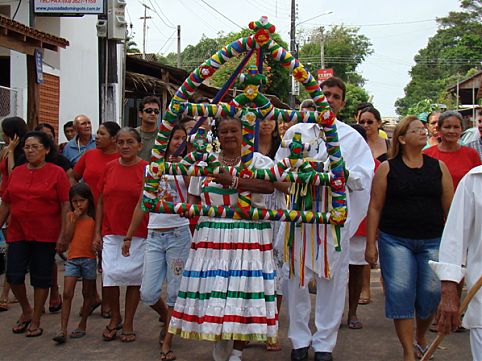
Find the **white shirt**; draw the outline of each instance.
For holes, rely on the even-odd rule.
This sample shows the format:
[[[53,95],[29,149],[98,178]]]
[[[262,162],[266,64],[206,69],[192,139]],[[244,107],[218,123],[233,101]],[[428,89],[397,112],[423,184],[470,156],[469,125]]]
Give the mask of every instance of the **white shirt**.
[[[443,233],[439,253],[439,262],[429,262],[434,271],[442,281],[460,282],[465,274],[467,287],[471,288],[482,275],[482,166],[478,166],[469,171],[460,182],[454,195]],[[480,289],[470,303],[463,319],[463,326],[467,328],[482,328],[482,290]],[[466,265],[466,269],[461,266]]]
[[[326,273],[323,241],[318,248],[311,245],[314,226],[310,225],[304,225],[305,239],[310,242],[306,247],[305,266],[317,273],[321,277],[330,278],[334,276],[333,270],[337,269],[336,265],[341,261],[342,252],[348,252],[349,240],[355,233],[361,221],[366,215],[370,197],[371,182],[373,177],[375,164],[368,144],[356,130],[342,122],[336,121],[339,142],[345,165],[349,172],[347,199],[348,217],[341,232],[341,252],[335,250],[335,243],[332,236],[331,226],[328,226],[327,248],[326,252],[330,273]],[[313,158],[325,162],[325,172],[328,164],[328,155],[325,144],[320,135],[320,127],[314,123],[298,123],[287,130],[283,140],[291,140],[296,132],[301,133],[302,143],[310,143],[311,147],[306,157]],[[294,256],[296,264],[295,275],[299,269],[300,258],[303,253],[303,245],[301,234],[301,227],[297,227],[295,234],[295,247]],[[276,155],[276,162],[289,156],[289,148],[280,148]],[[324,225],[320,223],[320,235],[324,234]],[[283,234],[285,226],[281,226],[279,236]],[[319,203],[322,210],[323,198]]]

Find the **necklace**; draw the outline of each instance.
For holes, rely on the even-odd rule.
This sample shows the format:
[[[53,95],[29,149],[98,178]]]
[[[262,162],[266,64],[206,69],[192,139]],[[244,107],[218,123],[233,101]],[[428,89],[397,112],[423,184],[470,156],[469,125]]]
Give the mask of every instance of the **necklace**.
[[[234,166],[238,164],[240,160],[241,156],[236,156],[235,158],[229,159],[225,158],[224,152],[221,152],[222,158],[222,163],[223,163],[227,166]]]

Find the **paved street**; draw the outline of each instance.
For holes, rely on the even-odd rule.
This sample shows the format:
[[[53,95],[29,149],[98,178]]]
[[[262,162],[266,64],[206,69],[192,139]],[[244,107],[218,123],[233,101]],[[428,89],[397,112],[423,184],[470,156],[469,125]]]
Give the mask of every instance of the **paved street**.
[[[51,340],[59,326],[60,314],[47,314],[41,319],[44,333],[41,337],[28,339],[21,335],[12,334],[11,330],[20,312],[18,304],[11,304],[10,311],[0,313],[0,360],[70,360],[136,361],[159,360],[159,353],[157,342],[160,327],[155,314],[150,308],[140,304],[136,317],[135,325],[138,339],[135,343],[125,344],[119,341],[105,342],[101,339],[101,334],[106,322],[97,311],[89,319],[87,336],[77,340],[70,339],[65,345],[57,345]],[[372,275],[372,303],[359,307],[359,316],[364,324],[363,330],[351,330],[347,328],[345,318],[341,328],[334,354],[335,361],[401,361],[401,349],[398,344],[392,322],[385,318],[382,292],[379,281],[378,270],[373,270]],[[290,344],[287,338],[287,324],[285,308],[282,308],[280,318],[280,337],[283,350],[279,352],[266,352],[262,344],[250,344],[244,353],[243,360],[248,361],[290,360]],[[436,361],[470,361],[469,332],[464,332],[447,337],[435,355]],[[208,342],[188,341],[176,338],[174,347],[178,360],[183,361],[191,360],[202,361],[210,361],[212,344]],[[81,303],[80,283],[78,283],[77,295],[74,303],[69,330],[75,328],[78,317],[77,312]],[[59,278],[63,279],[62,273]],[[434,334],[428,335],[433,338]]]

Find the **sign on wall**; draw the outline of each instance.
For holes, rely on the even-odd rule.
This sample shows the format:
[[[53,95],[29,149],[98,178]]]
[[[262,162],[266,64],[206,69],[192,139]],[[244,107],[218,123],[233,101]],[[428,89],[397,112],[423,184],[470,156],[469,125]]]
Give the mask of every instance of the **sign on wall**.
[[[34,0],[34,13],[38,15],[73,15],[96,14],[100,14],[104,13],[104,0]]]

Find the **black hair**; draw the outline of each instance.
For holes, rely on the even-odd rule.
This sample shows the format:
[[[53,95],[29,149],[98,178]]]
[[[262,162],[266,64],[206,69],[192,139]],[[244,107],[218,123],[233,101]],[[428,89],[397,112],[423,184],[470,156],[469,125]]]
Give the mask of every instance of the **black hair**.
[[[13,117],[9,117],[4,119],[1,124],[3,133],[11,139],[13,139],[16,135],[20,140],[16,147],[14,151],[14,159],[15,165],[19,165],[18,163],[19,159],[23,157],[24,151],[23,153],[23,149],[25,138],[26,133],[27,134],[28,130],[26,122],[20,117],[15,116]]]
[[[46,154],[45,159],[47,162],[54,163],[54,165],[57,158],[58,154],[57,148],[53,142],[53,141],[45,132],[39,131],[29,131],[25,136],[25,140],[26,140],[31,137],[36,138],[39,142],[41,144],[45,147],[44,148],[49,150],[48,154]]]
[[[199,97],[196,99],[196,103],[208,103],[210,104],[211,102],[209,98],[205,97]]]
[[[269,151],[266,155],[267,156],[273,160],[275,159],[275,156],[280,146],[281,142],[281,137],[279,132],[278,123],[275,119],[275,128],[272,133],[272,140],[271,147]]]
[[[323,87],[337,87],[341,89],[342,91],[342,98],[343,102],[345,100],[346,92],[346,88],[345,84],[342,79],[341,79],[337,77],[332,77],[327,79],[320,84],[320,89],[323,89]]]
[[[43,128],[48,128],[52,133],[54,140],[56,135],[54,127],[51,124],[47,123],[40,123],[33,129],[36,131],[42,131]]]
[[[64,132],[65,132],[67,128],[73,128],[74,126],[74,125],[73,121],[67,121],[63,126],[63,128]]]
[[[183,126],[184,126],[185,123],[189,122],[195,120],[193,121],[197,120],[193,118],[193,117],[185,115],[178,117],[177,123]]]
[[[158,97],[156,96],[145,96],[141,101],[138,108],[139,112],[142,112],[145,106],[145,104],[151,103],[155,103],[156,104],[161,108],[161,103]]]
[[[177,130],[183,130],[187,137],[187,132],[181,123],[176,123],[171,131],[170,135],[166,149],[166,156],[169,149],[169,148],[172,138],[174,134]],[[182,156],[185,156],[187,153],[187,147],[184,147],[183,151],[178,155]]]
[[[437,125],[439,129],[442,128],[443,124],[445,120],[451,117],[454,117],[458,119],[462,128],[463,128],[463,118],[461,114],[457,111],[452,110],[448,110],[442,113],[441,113],[440,117],[439,117]]]
[[[366,142],[367,141],[367,137],[365,128],[362,126],[358,124],[350,124],[350,126],[356,130],[363,138]]]
[[[359,112],[364,109],[370,107],[374,108],[373,104],[369,102],[362,102],[358,104],[355,110],[354,116],[358,115]]]
[[[315,109],[316,111],[316,106],[315,102],[311,99],[304,99],[300,105],[300,111],[304,109],[302,108],[307,108],[311,107]]]
[[[80,197],[88,200],[87,215],[95,220],[95,209],[93,195],[91,189],[86,183],[82,182],[77,184],[76,184],[71,187],[69,193],[69,197],[70,205],[73,212],[74,208],[71,201],[75,195],[81,196]]]
[[[108,121],[100,124],[100,126],[104,126],[111,137],[115,137],[117,135],[121,128],[118,123],[112,121]]]
[[[136,139],[138,143],[142,143],[142,139],[140,134],[135,128],[129,127],[122,127],[118,132],[118,134],[122,132],[126,132],[131,134]]]
[[[381,122],[381,117],[380,113],[376,108],[372,107],[365,107],[367,108],[363,108],[360,112],[360,116],[365,113],[370,113],[374,115],[375,119],[379,122]]]

